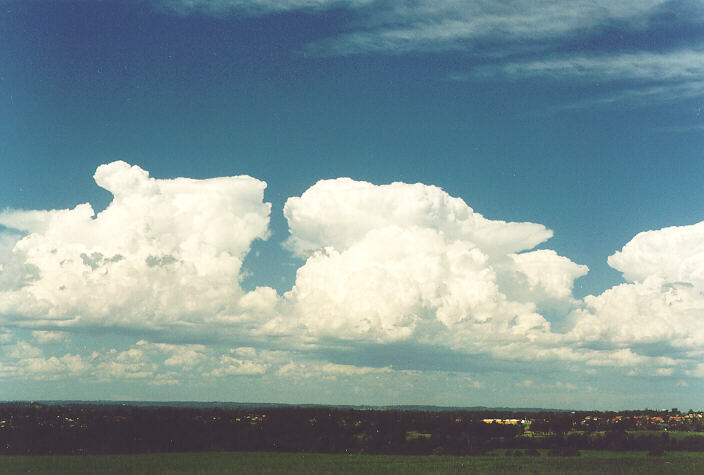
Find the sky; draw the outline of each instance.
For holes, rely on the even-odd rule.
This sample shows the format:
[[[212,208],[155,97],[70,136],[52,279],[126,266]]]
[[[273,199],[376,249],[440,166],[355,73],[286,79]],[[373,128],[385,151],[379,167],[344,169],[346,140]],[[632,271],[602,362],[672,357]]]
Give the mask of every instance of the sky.
[[[699,0],[556,1],[218,0],[0,0],[0,400],[182,400],[379,405],[401,404],[532,407],[575,409],[704,408],[704,4]]]

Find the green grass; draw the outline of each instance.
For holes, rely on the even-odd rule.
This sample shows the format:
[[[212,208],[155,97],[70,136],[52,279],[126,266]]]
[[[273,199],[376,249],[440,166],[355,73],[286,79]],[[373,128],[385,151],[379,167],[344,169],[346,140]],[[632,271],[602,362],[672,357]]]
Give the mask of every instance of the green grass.
[[[582,457],[551,457],[544,454],[538,457],[494,455],[467,457],[437,456],[399,456],[260,453],[197,453],[85,456],[0,456],[0,473],[7,474],[23,473],[42,474],[132,474],[136,473],[165,474],[193,473],[202,474],[237,473],[341,473],[464,473],[589,473],[643,474],[654,473],[704,473],[704,453],[671,452],[663,457],[650,457],[641,452],[582,451]]]

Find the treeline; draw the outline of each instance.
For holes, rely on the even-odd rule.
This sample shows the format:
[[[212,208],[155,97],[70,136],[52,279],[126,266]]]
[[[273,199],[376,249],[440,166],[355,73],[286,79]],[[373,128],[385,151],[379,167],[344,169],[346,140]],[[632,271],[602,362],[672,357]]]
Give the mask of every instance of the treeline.
[[[464,455],[479,454],[492,449],[562,449],[650,450],[657,448],[668,450],[704,450],[704,437],[695,436],[676,440],[665,435],[644,433],[636,437],[622,430],[615,430],[604,433],[569,432],[575,415],[560,413],[537,414],[538,420],[547,422],[557,431],[537,436],[525,433],[523,424],[484,423],[487,412],[449,411],[440,412],[282,407],[284,408],[246,409],[148,407],[97,405],[72,405],[68,406],[16,403],[0,405],[0,454],[94,454],[205,451],[275,451],[329,453],[411,454],[443,454]],[[523,418],[526,414],[506,413],[491,413],[494,418]]]

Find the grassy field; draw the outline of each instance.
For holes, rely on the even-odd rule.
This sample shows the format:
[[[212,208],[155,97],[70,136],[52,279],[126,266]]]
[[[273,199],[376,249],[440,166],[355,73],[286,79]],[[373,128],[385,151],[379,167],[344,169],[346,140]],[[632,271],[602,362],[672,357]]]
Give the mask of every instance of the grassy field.
[[[650,457],[641,452],[624,452],[583,451],[580,457],[551,457],[544,454],[538,457],[494,455],[468,457],[430,456],[335,455],[317,454],[255,453],[196,453],[90,456],[0,456],[0,473],[7,474],[23,473],[42,474],[123,474],[138,473],[161,474],[195,473],[202,474],[239,473],[450,473],[619,473],[627,474],[668,473],[687,474],[704,473],[704,453],[672,452],[662,457]]]

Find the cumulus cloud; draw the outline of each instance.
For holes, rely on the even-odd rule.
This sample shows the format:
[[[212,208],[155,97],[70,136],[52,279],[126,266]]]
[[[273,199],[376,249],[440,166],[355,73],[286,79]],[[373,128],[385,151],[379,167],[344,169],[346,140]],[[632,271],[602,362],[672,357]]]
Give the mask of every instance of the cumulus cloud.
[[[586,273],[586,269],[551,251],[521,253],[552,237],[552,232],[540,224],[507,222],[487,219],[456,198],[433,186],[398,183],[380,186],[344,179],[320,181],[299,197],[289,198],[284,209],[291,233],[288,244],[299,256],[310,256],[298,271],[295,285],[286,297],[308,332],[318,337],[381,343],[410,340],[446,346],[465,351],[490,351],[499,342],[516,341],[555,340],[548,321],[536,311],[536,302],[546,298],[570,300],[573,280]]]
[[[32,345],[23,340],[15,340],[7,333],[8,338],[0,342],[0,379],[12,379],[46,381],[52,381],[67,377],[73,377],[85,374],[89,370],[89,365],[84,357],[78,354],[65,353],[61,356],[46,356],[41,348]],[[38,342],[42,343],[41,336],[37,338],[33,335]]]
[[[432,349],[445,355],[481,355],[484,360],[525,361],[601,371],[604,367],[634,375],[697,377],[702,374],[704,298],[704,223],[640,233],[607,260],[627,281],[581,302],[572,295],[573,282],[589,270],[550,249],[534,249],[553,235],[541,224],[490,220],[436,186],[399,183],[376,185],[347,178],[320,181],[298,197],[290,197],[283,209],[291,234],[285,246],[306,262],[297,270],[295,285],[282,297],[271,287],[241,290],[242,261],[254,240],[268,237],[269,204],[263,202],[264,183],[251,177],[157,180],[138,167],[116,162],[97,168],[95,181],[115,196],[109,206],[96,216],[87,203],[70,210],[30,211],[6,210],[0,214],[0,224],[14,233],[6,243],[0,275],[0,317],[22,335],[0,327],[1,377],[46,380],[72,376],[98,382],[140,382],[156,385],[225,380],[242,377],[287,378],[298,381],[362,378],[367,381],[401,373],[385,360],[355,364],[323,356],[330,352],[395,344]],[[83,325],[109,330],[117,326],[160,336],[161,342],[142,340],[129,347],[102,349],[89,354],[75,354]],[[552,329],[551,318],[565,318],[563,334]],[[205,334],[214,345],[195,343]],[[187,329],[173,339],[172,328]]]
[[[349,376],[354,376],[368,374],[384,374],[392,371],[391,367],[383,367],[379,368],[369,367],[363,367],[330,363],[328,363],[323,365],[321,369],[323,373],[334,375]]]
[[[80,355],[67,353],[61,357],[51,356],[47,358],[41,357],[37,357],[25,359],[19,362],[18,367],[18,374],[20,377],[38,380],[52,381],[61,379],[66,377],[82,375],[88,369],[88,365]]]
[[[251,360],[242,359],[227,355],[222,355],[219,360],[219,366],[214,369],[210,374],[215,377],[228,376],[255,375],[260,375],[266,373],[269,365]]]
[[[616,345],[649,344],[664,343],[680,348],[703,349],[704,331],[701,324],[704,318],[704,221],[694,225],[672,227],[640,233],[624,246],[622,250],[609,257],[608,261],[611,266],[622,272],[628,282],[614,287],[597,296],[586,296],[585,309],[575,312],[576,324],[572,332],[577,340],[607,342]]]
[[[396,183],[379,186],[346,178],[340,178],[335,180],[323,180],[307,190],[302,196],[289,198],[284,207],[284,214],[288,222],[291,235],[289,245],[298,256],[306,256],[325,247],[333,247],[341,252],[359,241],[372,230],[393,226],[401,228],[424,228],[437,230],[450,238],[462,237],[477,243],[491,253],[517,252],[532,248],[553,236],[552,232],[540,224],[528,223],[511,223],[489,220],[473,210],[460,198],[452,197],[437,187],[421,184]]]
[[[262,202],[265,183],[247,176],[226,177],[203,180],[180,178],[164,180],[151,178],[147,171],[122,161],[99,166],[94,175],[96,183],[113,194],[113,199],[107,208],[96,216],[90,204],[81,204],[72,209],[43,211],[6,210],[0,214],[0,225],[26,233],[15,244],[0,277],[0,315],[7,319],[61,326],[95,325],[157,328],[178,323],[185,325],[204,320],[241,314],[237,302],[245,294],[239,286],[242,262],[253,240],[267,238],[270,204]],[[245,309],[258,309],[273,298],[270,290],[261,289],[244,301]]]
[[[587,274],[588,270],[587,266],[576,264],[567,258],[560,256],[553,250],[539,250],[518,254],[512,254],[508,256],[512,265],[510,269],[514,272],[514,277],[518,282],[522,282],[526,284],[513,287],[516,294],[520,294],[522,290],[526,290],[525,298],[538,302],[542,300],[571,300],[573,284],[574,280]]]
[[[47,331],[41,331],[32,331],[32,337],[37,343],[41,344],[45,344],[62,343],[68,341],[68,336],[65,332]]]
[[[675,226],[653,231],[642,232],[637,235],[619,251],[608,258],[609,265],[622,273],[625,279],[631,282],[641,282],[651,277],[658,277],[669,283],[687,282],[704,289],[704,221],[696,224],[687,226]]]

